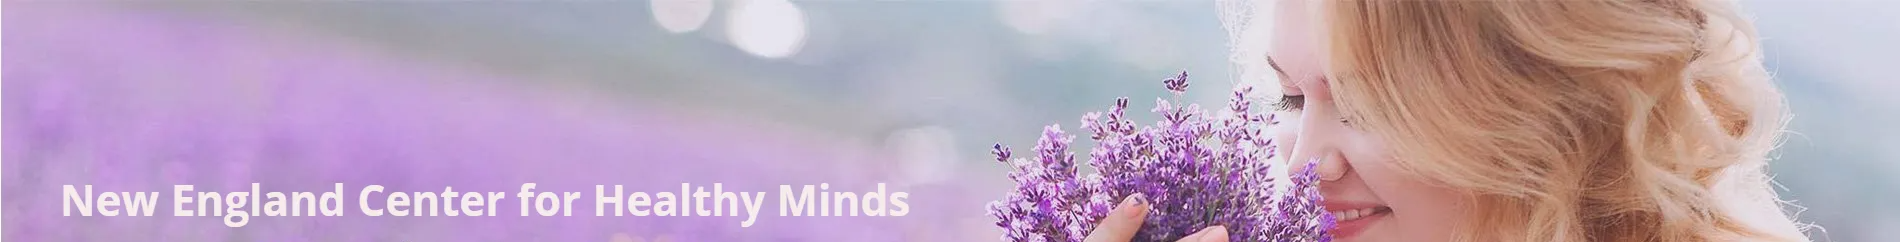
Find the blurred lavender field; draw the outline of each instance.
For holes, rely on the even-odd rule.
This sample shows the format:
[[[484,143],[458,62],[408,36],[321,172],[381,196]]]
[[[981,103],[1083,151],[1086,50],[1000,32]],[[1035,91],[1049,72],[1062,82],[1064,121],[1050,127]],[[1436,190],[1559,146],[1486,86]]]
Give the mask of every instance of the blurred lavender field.
[[[882,172],[877,161],[889,155],[842,140],[846,138],[749,118],[727,118],[659,105],[627,105],[524,86],[506,75],[413,61],[357,50],[345,43],[174,13],[67,4],[30,3],[10,5],[6,15],[5,97],[5,239],[11,241],[533,241],[606,241],[619,232],[641,238],[669,237],[695,241],[886,241],[954,238],[916,231],[950,226],[944,216],[980,210],[953,209],[961,196],[953,189],[906,185]],[[61,217],[61,185],[93,185],[101,191],[159,191],[169,197],[172,184],[195,184],[198,191],[245,191],[252,182],[262,183],[267,191],[327,191],[332,183],[344,182],[348,199],[363,185],[380,184],[392,191],[437,191],[447,185],[462,191],[516,192],[520,183],[537,182],[543,190],[583,192],[590,202],[594,184],[626,184],[631,191],[677,191],[678,183],[724,183],[727,190],[776,192],[777,185],[830,183],[834,191],[865,191],[888,181],[916,195],[914,212],[905,217],[777,217],[771,202],[752,228],[740,228],[736,217],[592,217],[592,204],[578,202],[573,217],[515,217],[513,197],[496,206],[506,212],[494,217],[369,217],[359,214],[352,199],[344,217],[253,217],[248,227],[226,228],[217,217],[170,217],[170,198],[160,204],[159,217]]]
[[[743,241],[988,241],[999,235],[981,207],[1009,188],[1003,167],[984,157],[993,140],[1024,148],[1049,121],[1073,127],[1075,117],[1119,96],[1162,96],[1155,82],[1185,68],[1196,73],[1196,90],[1227,90],[1227,40],[1211,3],[1199,1],[881,1],[669,0],[520,2],[6,1],[0,77],[4,77],[0,157],[0,241],[592,241]],[[1878,241],[1900,234],[1900,187],[1900,94],[1891,72],[1900,46],[1900,2],[1842,1],[1743,1],[1759,24],[1771,66],[1795,110],[1792,131],[1773,166],[1784,195],[1805,208],[1799,216],[1826,229],[1814,232],[1818,241]],[[97,191],[170,191],[171,184],[192,184],[209,191],[245,190],[252,181],[278,191],[317,191],[341,181],[350,190],[377,183],[393,191],[515,191],[519,183],[536,182],[545,190],[591,193],[594,184],[626,184],[629,191],[670,191],[682,183],[725,183],[728,190],[773,191],[780,184],[819,184],[860,191],[879,181],[911,194],[912,213],[905,217],[777,217],[772,207],[750,228],[738,228],[739,218],[592,217],[592,204],[577,204],[574,217],[367,217],[350,207],[347,217],[256,217],[244,228],[227,228],[214,217],[60,217],[60,185],[94,184]],[[1190,92],[1200,103],[1219,103],[1224,91]]]

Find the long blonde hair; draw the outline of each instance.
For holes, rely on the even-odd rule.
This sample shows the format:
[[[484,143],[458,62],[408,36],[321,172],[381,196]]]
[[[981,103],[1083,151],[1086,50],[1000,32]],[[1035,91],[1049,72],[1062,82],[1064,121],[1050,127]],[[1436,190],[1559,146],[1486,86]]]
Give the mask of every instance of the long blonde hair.
[[[1765,172],[1767,152],[1774,148],[1785,122],[1785,106],[1762,65],[1752,26],[1727,3],[1671,0],[1641,1],[1403,1],[1327,1],[1319,7],[1324,23],[1331,23],[1329,84],[1342,113],[1359,128],[1384,137],[1400,158],[1399,168],[1444,186],[1469,192],[1473,218],[1462,228],[1461,241],[1807,241],[1802,228],[1783,211]]]

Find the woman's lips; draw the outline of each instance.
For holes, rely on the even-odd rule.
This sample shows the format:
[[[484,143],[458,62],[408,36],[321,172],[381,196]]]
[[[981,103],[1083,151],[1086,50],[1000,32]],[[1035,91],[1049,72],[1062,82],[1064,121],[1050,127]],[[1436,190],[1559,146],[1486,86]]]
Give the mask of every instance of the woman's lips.
[[[1391,208],[1381,205],[1370,203],[1340,202],[1330,202],[1323,204],[1335,219],[1335,228],[1330,232],[1336,239],[1352,237],[1364,231],[1367,227],[1391,214]]]

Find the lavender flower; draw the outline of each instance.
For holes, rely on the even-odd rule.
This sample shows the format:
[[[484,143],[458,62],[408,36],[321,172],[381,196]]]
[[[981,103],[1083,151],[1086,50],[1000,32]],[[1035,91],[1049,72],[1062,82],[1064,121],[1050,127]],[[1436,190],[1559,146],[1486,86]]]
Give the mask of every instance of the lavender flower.
[[[1001,200],[989,204],[990,213],[1005,231],[1004,241],[1081,241],[1120,199],[1142,193],[1150,199],[1150,211],[1135,241],[1173,241],[1207,226],[1226,225],[1233,241],[1330,241],[1334,218],[1320,206],[1321,198],[1315,186],[1314,161],[1307,162],[1301,173],[1291,174],[1285,183],[1277,183],[1268,169],[1275,145],[1262,131],[1274,118],[1269,114],[1253,113],[1248,95],[1252,88],[1236,88],[1223,116],[1210,116],[1196,104],[1177,106],[1168,99],[1157,99],[1153,111],[1162,118],[1152,126],[1138,126],[1124,116],[1129,99],[1120,97],[1107,113],[1092,112],[1083,115],[1081,130],[1098,144],[1088,154],[1088,165],[1097,172],[1079,175],[1074,155],[1067,149],[1073,138],[1056,125],[1047,126],[1034,148],[1034,157],[1014,158],[1010,148],[997,143],[991,150],[998,160],[1015,168],[1008,175],[1018,186]],[[1189,85],[1186,71],[1163,81],[1177,101]]]
[[[1185,92],[1188,87],[1187,78],[1187,72],[1183,71],[1174,77],[1162,80],[1168,90],[1178,95]]]

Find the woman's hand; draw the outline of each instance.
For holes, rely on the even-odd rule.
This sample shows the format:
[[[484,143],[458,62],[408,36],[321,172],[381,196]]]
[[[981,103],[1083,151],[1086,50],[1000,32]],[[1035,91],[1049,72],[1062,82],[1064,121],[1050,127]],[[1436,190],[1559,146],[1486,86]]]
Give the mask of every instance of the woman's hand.
[[[1123,242],[1130,241],[1140,228],[1148,212],[1147,200],[1139,193],[1126,198],[1085,238],[1085,242]],[[1228,234],[1223,226],[1212,226],[1178,240],[1182,242],[1228,242]]]

